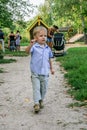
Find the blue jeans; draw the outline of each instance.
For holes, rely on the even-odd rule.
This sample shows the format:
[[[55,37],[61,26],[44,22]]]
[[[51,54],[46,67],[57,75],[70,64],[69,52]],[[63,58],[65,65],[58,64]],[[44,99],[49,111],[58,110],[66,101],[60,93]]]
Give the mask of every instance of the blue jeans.
[[[49,75],[45,76],[44,75],[40,75],[33,73],[31,75],[32,86],[33,88],[33,95],[34,103],[37,104],[39,103],[39,100],[43,100],[47,91],[48,85],[48,83]]]
[[[53,39],[51,38],[47,38],[47,42],[53,42]]]

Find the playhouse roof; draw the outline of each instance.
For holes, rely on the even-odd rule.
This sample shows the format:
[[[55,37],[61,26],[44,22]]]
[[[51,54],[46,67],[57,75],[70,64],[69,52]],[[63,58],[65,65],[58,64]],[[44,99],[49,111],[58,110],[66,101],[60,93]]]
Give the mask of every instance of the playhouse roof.
[[[27,29],[29,32],[35,27],[41,25],[42,25],[48,29],[49,28],[47,24],[44,22],[40,16],[38,16],[31,24]]]
[[[41,25],[48,29],[49,27],[48,28],[47,24],[45,24],[41,17],[38,16],[31,24],[27,29],[27,30],[29,33],[30,40],[31,39],[33,39],[33,29],[37,26]]]

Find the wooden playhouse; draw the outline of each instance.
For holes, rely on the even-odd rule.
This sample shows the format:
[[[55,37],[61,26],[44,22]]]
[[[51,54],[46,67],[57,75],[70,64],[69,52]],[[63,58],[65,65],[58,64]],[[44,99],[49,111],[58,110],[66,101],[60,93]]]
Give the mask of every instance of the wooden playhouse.
[[[48,29],[49,28],[47,24],[43,21],[41,17],[38,16],[38,18],[36,18],[30,26],[29,26],[27,30],[29,34],[29,38],[30,40],[33,39],[33,30],[36,26],[40,26],[41,25]]]

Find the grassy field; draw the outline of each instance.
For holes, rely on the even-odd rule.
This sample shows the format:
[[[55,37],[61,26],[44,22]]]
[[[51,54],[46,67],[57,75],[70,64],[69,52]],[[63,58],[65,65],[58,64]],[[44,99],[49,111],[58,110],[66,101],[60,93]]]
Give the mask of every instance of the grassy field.
[[[68,91],[76,100],[83,101],[87,100],[87,48],[85,47],[80,47],[82,48],[78,47],[80,48],[70,48],[67,52],[67,54],[63,57],[59,57],[58,56],[57,61],[60,61],[61,63],[61,64],[67,72],[66,74],[65,72],[65,78],[69,79],[68,80],[68,84],[69,83],[71,87]]]

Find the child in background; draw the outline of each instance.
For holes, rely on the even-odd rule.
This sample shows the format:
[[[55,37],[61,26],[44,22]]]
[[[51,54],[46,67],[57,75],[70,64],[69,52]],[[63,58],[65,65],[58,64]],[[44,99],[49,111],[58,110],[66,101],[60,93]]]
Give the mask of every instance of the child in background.
[[[47,91],[48,86],[49,72],[50,69],[51,73],[51,74],[55,74],[54,73],[52,66],[52,62],[51,59],[53,56],[52,52],[50,48],[46,43],[47,37],[47,32],[46,28],[45,28],[42,26],[38,26],[34,28],[33,35],[34,39],[32,41],[31,39],[30,45],[26,48],[26,52],[29,53],[30,51],[31,55],[31,60],[30,64],[31,74],[31,78],[33,90],[34,107],[34,111],[37,112],[41,111],[40,110],[40,108],[43,108],[43,102],[45,95]]]

